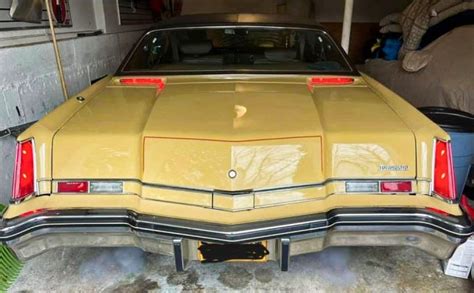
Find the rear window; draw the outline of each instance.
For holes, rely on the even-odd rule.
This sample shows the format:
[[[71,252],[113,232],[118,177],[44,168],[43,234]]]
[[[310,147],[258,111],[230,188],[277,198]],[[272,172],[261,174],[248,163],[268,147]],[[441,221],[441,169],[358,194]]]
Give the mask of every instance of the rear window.
[[[138,73],[143,72],[164,72],[168,73],[179,72],[187,73],[192,72],[213,72],[231,71],[285,73],[318,72],[322,73],[339,72],[353,72],[351,67],[331,38],[324,32],[317,30],[258,27],[221,27],[217,28],[207,28],[159,30],[147,34],[136,48],[131,57],[121,71]]]

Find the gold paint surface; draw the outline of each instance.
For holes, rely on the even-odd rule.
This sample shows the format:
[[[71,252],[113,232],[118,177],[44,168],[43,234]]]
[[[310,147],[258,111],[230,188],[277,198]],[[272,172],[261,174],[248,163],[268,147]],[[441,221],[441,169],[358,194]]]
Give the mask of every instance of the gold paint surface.
[[[161,93],[148,86],[136,87],[120,86],[116,77],[105,78],[80,94],[86,99],[82,102],[73,97],[23,133],[18,140],[35,138],[39,194],[50,195],[36,198],[9,207],[5,217],[12,218],[34,209],[121,208],[147,214],[226,224],[244,223],[317,213],[343,207],[431,207],[456,215],[461,214],[460,207],[429,196],[432,171],[433,138],[449,139],[448,135],[401,98],[367,76],[357,77],[353,86],[321,86],[309,91],[306,83],[309,76],[236,75],[166,76],[166,87]],[[82,180],[125,180],[124,195],[58,195],[53,180]],[[345,194],[344,182],[350,180],[412,180],[415,195]],[[238,196],[228,196],[224,192],[244,192]],[[238,172],[235,178],[228,177],[230,169]]]

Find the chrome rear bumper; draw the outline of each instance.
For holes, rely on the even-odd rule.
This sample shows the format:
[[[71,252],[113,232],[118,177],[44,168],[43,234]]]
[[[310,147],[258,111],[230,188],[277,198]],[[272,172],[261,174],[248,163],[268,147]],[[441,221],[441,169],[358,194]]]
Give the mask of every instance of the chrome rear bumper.
[[[244,243],[260,241],[267,241],[270,254],[269,259],[279,261],[283,269],[288,268],[289,256],[319,251],[331,246],[410,246],[419,248],[441,259],[449,258],[457,246],[474,234],[474,225],[465,217],[445,217],[426,210],[390,208],[392,209],[346,209],[334,210],[327,213],[279,220],[229,226],[206,223],[202,223],[143,215],[128,211],[106,210],[85,210],[47,211],[7,221],[2,220],[0,226],[0,241],[6,244],[22,259],[28,259],[54,248],[61,247],[137,247],[149,252],[175,256],[177,268],[183,270],[185,260],[197,260],[197,249],[199,241],[222,243]]]

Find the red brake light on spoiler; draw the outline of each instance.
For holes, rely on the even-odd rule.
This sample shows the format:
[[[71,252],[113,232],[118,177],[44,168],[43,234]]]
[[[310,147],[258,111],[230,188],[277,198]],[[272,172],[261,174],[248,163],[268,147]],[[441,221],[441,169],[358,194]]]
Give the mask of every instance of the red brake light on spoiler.
[[[433,190],[436,195],[440,196],[444,199],[451,201],[456,200],[456,193],[455,178],[453,162],[452,154],[451,143],[445,141],[437,140],[435,144],[434,172],[433,185]]]
[[[308,79],[308,88],[312,93],[315,86],[334,86],[349,85],[354,84],[355,80],[354,78],[350,77],[331,76],[327,76],[325,77],[312,77]]]
[[[346,77],[312,77],[309,82],[311,86],[324,85],[346,85],[353,84],[354,82],[354,78]]]
[[[13,187],[12,194],[12,199],[17,202],[35,193],[35,163],[34,144],[32,139],[17,143],[16,153],[16,157],[14,169]]]
[[[119,79],[121,85],[130,86],[154,86],[156,87],[158,91],[160,91],[164,90],[166,83],[165,79],[163,78],[143,77],[145,78],[138,77],[134,77],[132,78],[120,78],[120,81]]]

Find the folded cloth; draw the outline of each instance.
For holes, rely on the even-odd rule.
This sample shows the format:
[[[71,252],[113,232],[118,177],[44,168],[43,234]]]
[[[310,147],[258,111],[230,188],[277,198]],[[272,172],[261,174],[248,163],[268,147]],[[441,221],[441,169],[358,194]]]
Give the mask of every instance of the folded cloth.
[[[424,51],[411,51],[406,54],[403,60],[402,65],[403,69],[408,72],[417,72],[421,70],[427,66],[431,60],[433,56],[429,53]]]
[[[462,26],[470,25],[474,25],[474,9],[472,10],[467,10],[450,17],[444,20],[437,24],[430,27],[427,31],[423,37],[422,42],[421,40],[419,51],[426,47],[430,44],[435,40],[456,28]]]
[[[402,33],[402,28],[400,24],[396,24],[392,23],[384,26],[380,29],[380,33],[384,34],[389,33]]]
[[[400,22],[402,27],[404,43],[400,51],[400,57],[403,58],[407,52],[417,50],[423,36],[429,27],[430,17],[430,8],[440,0],[414,0],[403,12],[400,18]]]
[[[439,13],[443,11],[459,4],[463,2],[463,0],[443,0],[441,1],[440,1],[431,7],[431,15],[434,17],[438,15]]]
[[[400,17],[400,22],[403,33],[404,44],[399,54],[402,59],[407,52],[418,50],[422,39],[428,28],[452,16],[467,10],[474,9],[474,0],[414,0],[403,12]]]
[[[465,11],[470,10],[474,10],[474,1],[470,1],[472,2],[463,2],[457,5],[448,8],[438,13],[437,16],[431,18],[430,21],[429,26],[431,27],[437,24],[450,17],[458,14]]]
[[[401,13],[392,13],[383,18],[379,23],[380,27],[383,27],[387,25],[394,24],[398,24],[400,23],[400,19]]]

